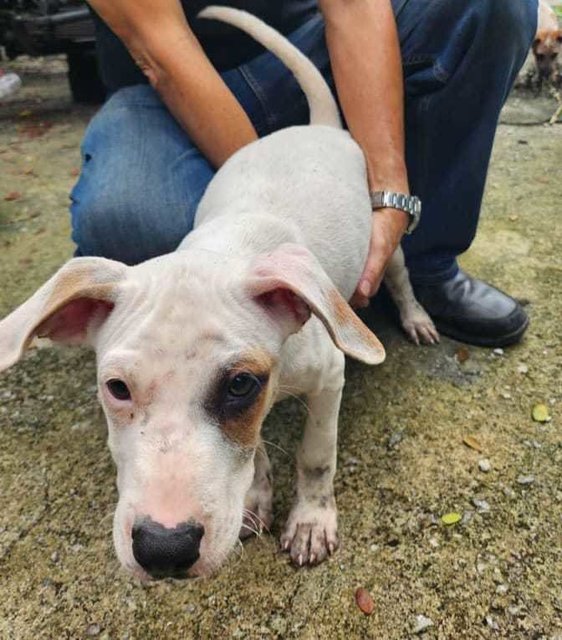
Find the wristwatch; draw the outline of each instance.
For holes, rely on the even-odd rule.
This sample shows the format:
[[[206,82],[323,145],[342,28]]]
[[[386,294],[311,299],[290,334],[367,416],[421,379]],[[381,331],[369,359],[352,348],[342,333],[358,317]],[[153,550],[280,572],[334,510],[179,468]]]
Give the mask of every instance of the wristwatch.
[[[404,211],[410,216],[410,221],[405,233],[410,235],[415,229],[419,222],[421,214],[421,202],[418,197],[389,191],[375,191],[370,193],[371,205],[373,210],[384,208],[392,208]]]

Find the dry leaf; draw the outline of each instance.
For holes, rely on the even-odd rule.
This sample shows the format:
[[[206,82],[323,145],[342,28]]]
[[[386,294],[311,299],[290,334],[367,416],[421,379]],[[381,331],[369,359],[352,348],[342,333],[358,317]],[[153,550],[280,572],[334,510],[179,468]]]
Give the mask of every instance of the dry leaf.
[[[479,452],[482,452],[482,447],[480,443],[474,436],[468,435],[463,437],[463,443],[470,448]]]
[[[5,202],[6,201],[14,201],[20,199],[22,195],[19,191],[13,191],[9,193],[4,197]]]
[[[366,615],[371,615],[374,610],[374,602],[369,592],[365,588],[361,587],[356,590],[355,595],[356,602],[361,611]]]
[[[455,354],[457,361],[461,364],[468,360],[470,357],[470,352],[468,348],[464,346],[460,346],[457,350]]]

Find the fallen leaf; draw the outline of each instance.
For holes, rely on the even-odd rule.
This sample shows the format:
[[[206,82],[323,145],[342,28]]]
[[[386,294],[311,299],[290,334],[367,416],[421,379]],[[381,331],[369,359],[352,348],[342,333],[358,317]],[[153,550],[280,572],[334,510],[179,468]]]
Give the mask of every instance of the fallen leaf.
[[[5,201],[14,201],[20,199],[22,195],[20,192],[16,191],[12,191],[7,194],[4,198]]]
[[[441,516],[441,520],[444,524],[449,526],[457,523],[462,519],[462,515],[456,512],[451,512]]]
[[[514,222],[518,220],[519,216],[517,215],[510,215],[509,218],[510,221]]]
[[[479,452],[482,452],[482,447],[480,443],[474,436],[468,435],[463,437],[463,443],[470,448]]]
[[[536,404],[532,409],[532,419],[537,422],[543,423],[550,422],[551,418],[548,407],[544,404]]]
[[[361,587],[356,590],[355,595],[356,604],[362,612],[366,615],[371,615],[374,610],[374,602],[369,592],[365,588]]]
[[[468,348],[464,346],[460,346],[457,350],[455,354],[457,361],[461,364],[463,363],[470,358],[470,352]]]

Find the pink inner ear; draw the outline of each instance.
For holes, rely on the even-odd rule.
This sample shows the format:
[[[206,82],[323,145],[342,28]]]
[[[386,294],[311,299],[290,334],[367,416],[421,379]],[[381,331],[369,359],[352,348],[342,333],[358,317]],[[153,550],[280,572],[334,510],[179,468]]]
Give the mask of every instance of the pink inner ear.
[[[101,323],[113,309],[113,304],[105,301],[86,298],[79,298],[71,301],[53,314],[44,322],[40,325],[36,333],[38,337],[47,337],[54,341],[70,344],[77,344],[83,342],[86,337],[89,325],[95,319],[97,323]]]
[[[264,293],[257,296],[256,300],[266,308],[275,313],[283,312],[291,314],[293,318],[299,325],[303,325],[310,317],[311,313],[307,304],[298,296],[289,289],[280,287]]]

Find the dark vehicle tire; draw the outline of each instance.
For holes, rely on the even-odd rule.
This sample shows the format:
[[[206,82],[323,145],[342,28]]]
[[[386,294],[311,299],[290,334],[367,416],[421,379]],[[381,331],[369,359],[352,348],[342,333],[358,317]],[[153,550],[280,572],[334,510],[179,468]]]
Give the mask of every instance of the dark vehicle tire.
[[[103,102],[105,98],[105,89],[102,83],[98,70],[97,62],[94,49],[78,49],[67,52],[68,70],[68,77],[72,96],[74,101],[78,103],[89,104],[99,104]]]

